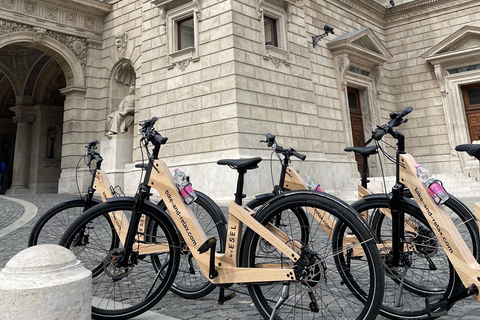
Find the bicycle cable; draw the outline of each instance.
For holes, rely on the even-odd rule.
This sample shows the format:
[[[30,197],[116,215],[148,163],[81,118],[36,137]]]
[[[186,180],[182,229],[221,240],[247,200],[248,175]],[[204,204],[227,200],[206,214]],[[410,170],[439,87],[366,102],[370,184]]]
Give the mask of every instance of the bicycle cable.
[[[75,172],[75,178],[76,182],[77,190],[79,194],[79,197],[82,198],[82,195],[79,187],[78,178],[78,173],[80,161],[85,159],[86,157],[87,156],[82,156],[77,163],[76,169]]]

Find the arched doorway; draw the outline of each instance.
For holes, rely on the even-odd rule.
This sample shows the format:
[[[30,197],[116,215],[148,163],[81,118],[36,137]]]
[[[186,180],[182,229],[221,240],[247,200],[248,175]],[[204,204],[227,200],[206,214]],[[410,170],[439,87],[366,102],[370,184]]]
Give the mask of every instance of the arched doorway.
[[[17,194],[22,193],[56,193],[61,172],[61,159],[63,120],[65,96],[59,91],[66,86],[66,76],[60,64],[51,56],[42,50],[19,43],[6,45],[0,49],[0,115],[0,161],[5,161],[9,167],[9,171],[3,176],[1,193]]]

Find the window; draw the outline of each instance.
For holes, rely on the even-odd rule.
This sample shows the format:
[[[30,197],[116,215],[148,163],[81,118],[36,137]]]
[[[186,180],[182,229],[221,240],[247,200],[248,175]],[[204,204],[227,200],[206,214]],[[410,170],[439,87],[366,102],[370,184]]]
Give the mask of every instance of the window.
[[[289,65],[289,57],[287,35],[287,9],[278,6],[270,2],[266,2],[262,1],[261,11],[259,13],[261,32],[261,41],[263,41],[263,55],[264,59],[269,60],[278,68],[283,64],[287,66]]]
[[[194,22],[193,16],[189,17],[178,21],[176,21],[177,44],[177,50],[181,50],[187,48],[196,46],[195,45]]]
[[[277,23],[277,20],[269,17],[268,16],[264,16],[264,21],[265,41],[265,45],[269,45],[273,46],[278,47]]]

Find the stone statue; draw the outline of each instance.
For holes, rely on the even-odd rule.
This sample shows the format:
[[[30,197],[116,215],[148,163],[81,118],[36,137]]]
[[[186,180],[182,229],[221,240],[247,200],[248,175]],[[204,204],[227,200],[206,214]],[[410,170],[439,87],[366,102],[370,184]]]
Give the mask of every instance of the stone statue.
[[[115,134],[121,133],[123,134],[127,132],[128,127],[132,124],[134,119],[135,105],[135,86],[131,85],[129,90],[129,94],[123,98],[119,105],[119,109],[111,113],[107,117],[107,121],[108,131],[105,135],[110,137]]]

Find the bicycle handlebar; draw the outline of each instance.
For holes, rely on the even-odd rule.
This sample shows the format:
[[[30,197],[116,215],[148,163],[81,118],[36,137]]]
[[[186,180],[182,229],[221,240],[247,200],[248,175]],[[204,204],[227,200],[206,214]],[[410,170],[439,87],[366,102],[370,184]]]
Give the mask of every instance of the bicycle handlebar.
[[[409,106],[402,111],[400,112],[394,112],[390,113],[390,121],[386,124],[382,126],[378,126],[372,134],[372,138],[366,143],[366,145],[373,139],[377,141],[381,140],[385,134],[392,134],[396,132],[392,129],[408,121],[408,119],[402,119],[408,114],[413,111],[413,108]]]
[[[165,144],[168,139],[169,138],[163,137],[162,137],[160,133],[159,133],[155,130],[154,125],[158,119],[157,117],[153,117],[149,120],[147,120],[142,123],[139,124],[140,128],[139,130],[142,135],[147,141],[151,142],[155,145],[160,144]]]
[[[293,148],[285,149],[277,144],[275,140],[275,136],[267,132],[266,136],[266,140],[261,140],[260,142],[268,143],[267,144],[268,147],[272,147],[275,151],[276,153],[280,153],[284,155],[286,158],[290,158],[292,155],[303,161],[306,159],[306,155],[304,155],[299,153],[295,150]]]
[[[88,158],[88,162],[87,164],[89,167],[93,159],[94,161],[95,159],[96,163],[97,169],[99,169],[102,161],[103,161],[103,158],[96,152],[95,151],[99,142],[98,140],[93,140],[86,146],[85,147],[87,150],[86,154]]]

